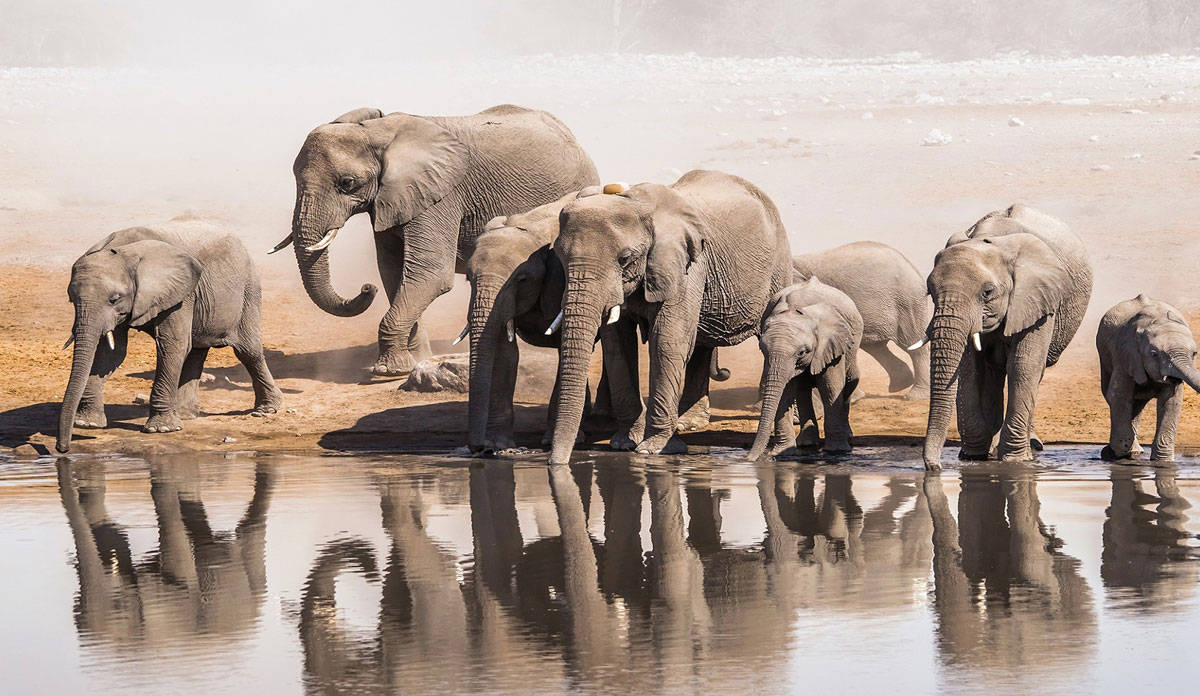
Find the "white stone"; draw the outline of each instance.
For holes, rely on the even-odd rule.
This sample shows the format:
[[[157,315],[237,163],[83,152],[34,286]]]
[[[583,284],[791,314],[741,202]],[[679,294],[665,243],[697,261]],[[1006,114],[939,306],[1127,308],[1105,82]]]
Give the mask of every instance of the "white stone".
[[[945,146],[950,144],[953,140],[952,136],[936,128],[931,130],[927,136],[921,142],[921,146]]]

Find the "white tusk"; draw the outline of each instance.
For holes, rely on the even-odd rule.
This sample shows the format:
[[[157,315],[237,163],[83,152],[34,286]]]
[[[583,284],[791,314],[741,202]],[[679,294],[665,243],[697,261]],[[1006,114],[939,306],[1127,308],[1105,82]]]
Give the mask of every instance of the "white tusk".
[[[514,325],[513,319],[509,319],[506,324],[507,338],[509,342],[514,342],[515,338]]]
[[[268,255],[273,254],[285,248],[293,243],[293,235],[289,234],[286,238],[277,244],[268,251]]]
[[[323,238],[316,244],[306,247],[306,251],[313,252],[324,249],[330,245],[340,230],[340,228],[337,229],[329,230]]]
[[[74,341],[75,339],[73,335],[71,335],[62,346],[62,350],[64,350],[70,346]]]
[[[920,339],[920,340],[907,348],[908,351],[914,351],[919,349],[925,345],[929,342],[929,338],[927,334]]]
[[[981,336],[979,332],[972,333],[973,344],[976,351],[978,352],[982,351]]]
[[[612,307],[606,324],[610,325],[615,323],[619,320],[620,316],[620,305]]]
[[[469,332],[469,325],[464,327],[462,331],[457,338],[453,340],[452,345],[457,345],[466,338]]]
[[[109,331],[106,335],[107,342],[110,350],[115,350],[115,344],[113,332]]]
[[[564,317],[563,311],[560,311],[545,332],[545,335],[550,335],[556,332],[560,327]]]

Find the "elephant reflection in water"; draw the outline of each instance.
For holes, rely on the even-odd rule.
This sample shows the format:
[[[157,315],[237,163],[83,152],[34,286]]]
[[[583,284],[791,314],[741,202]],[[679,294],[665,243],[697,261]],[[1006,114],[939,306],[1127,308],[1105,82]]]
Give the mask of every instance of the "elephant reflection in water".
[[[1101,578],[1107,588],[1132,590],[1141,600],[1139,606],[1186,600],[1194,598],[1200,567],[1200,553],[1189,544],[1197,537],[1186,529],[1190,504],[1181,494],[1172,468],[1155,469],[1153,494],[1145,492],[1134,471],[1123,469],[1113,469],[1111,505],[1106,510],[1101,561]]]
[[[260,611],[266,585],[265,556],[266,517],[277,474],[272,465],[260,462],[256,468],[253,495],[233,533],[213,531],[200,496],[200,472],[196,462],[151,461],[150,488],[158,526],[158,547],[146,560],[134,560],[126,530],[111,518],[105,506],[106,483],[104,463],[71,464],[65,459],[59,461],[57,473],[60,496],[74,540],[79,589],[75,614],[78,631],[90,638],[118,645],[172,644],[202,636],[228,637],[251,628]]]
[[[923,485],[933,525],[934,567],[933,606],[938,628],[938,643],[943,659],[951,663],[1031,668],[1089,650],[1096,637],[1096,622],[1088,586],[1079,574],[1079,561],[1059,551],[1062,543],[1042,521],[1036,483],[1032,474],[994,474],[963,472],[958,504],[959,519],[956,524],[939,474],[926,474]]]

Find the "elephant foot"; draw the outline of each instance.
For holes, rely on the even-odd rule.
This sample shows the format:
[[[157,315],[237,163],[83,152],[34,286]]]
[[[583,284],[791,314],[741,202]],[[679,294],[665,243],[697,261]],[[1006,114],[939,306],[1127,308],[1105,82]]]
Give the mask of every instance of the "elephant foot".
[[[1035,432],[1030,432],[1029,445],[1033,451],[1044,451],[1044,444]]]
[[[988,461],[991,457],[989,452],[971,452],[964,449],[959,452],[958,458],[963,461]]]
[[[848,440],[836,441],[830,442],[832,441],[827,440],[823,449],[823,453],[834,455],[847,454],[851,453],[852,448]]]
[[[1145,450],[1139,443],[1135,442],[1130,450],[1131,454],[1135,455],[1139,455],[1144,454]]]
[[[624,430],[614,433],[610,438],[610,449],[617,451],[631,451],[636,447],[637,443],[628,430]]]
[[[150,433],[163,433],[174,432],[182,430],[182,423],[179,417],[173,413],[153,414],[147,421],[143,428],[143,432]]]
[[[897,378],[891,377],[889,379],[888,392],[893,393],[899,392],[912,386],[913,384],[913,379],[911,373],[906,377]]]
[[[503,434],[488,434],[485,438],[483,445],[471,445],[470,449],[473,455],[487,457],[494,456],[508,450],[512,450],[516,448],[515,440],[511,433]]]
[[[772,438],[772,441],[768,444],[767,453],[773,457],[780,457],[796,454],[796,442],[794,438],[784,438],[776,439]]]
[[[929,389],[926,387],[912,387],[902,398],[907,401],[928,400],[930,395]]]
[[[815,423],[810,423],[802,428],[797,439],[797,446],[802,447],[815,447],[820,445],[820,441],[819,430]]]
[[[101,404],[99,407],[84,409],[82,408],[77,412],[73,427],[87,429],[98,429],[107,427],[107,422],[103,407]]]
[[[184,421],[197,419],[200,414],[198,407],[192,406],[194,407],[180,407],[176,409],[176,413],[179,419]]]
[[[254,417],[266,417],[277,413],[282,409],[283,403],[282,392],[276,387],[261,401],[256,402],[255,406],[250,415]]]
[[[689,432],[701,430],[705,428],[709,425],[711,419],[711,415],[708,396],[704,396],[686,412],[679,417],[677,428],[679,432]]]
[[[660,454],[664,455],[677,454],[686,454],[688,450],[686,443],[677,434],[661,433],[644,440],[637,445],[637,453],[642,454]]]
[[[1135,452],[1131,451],[1122,452],[1115,449],[1111,445],[1105,445],[1100,454],[1101,459],[1105,461],[1126,461],[1135,459]]]
[[[398,349],[386,351],[370,369],[371,373],[377,376],[404,376],[411,372],[418,362],[428,356],[421,357],[408,350]]]
[[[1033,449],[1026,447],[1014,450],[1000,453],[998,459],[1005,462],[1025,462],[1034,461]]]

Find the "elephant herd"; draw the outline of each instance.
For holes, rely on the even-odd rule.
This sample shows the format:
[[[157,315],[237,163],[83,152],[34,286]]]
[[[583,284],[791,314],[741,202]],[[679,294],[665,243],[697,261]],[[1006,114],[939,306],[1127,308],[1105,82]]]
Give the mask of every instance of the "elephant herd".
[[[595,166],[568,128],[548,113],[504,104],[466,117],[427,117],[359,108],[311,131],[295,160],[296,200],[291,232],[271,253],[293,245],[304,288],[317,306],[336,316],[365,312],[378,289],[366,283],[354,299],[340,297],[330,283],[330,247],[349,217],[366,211],[373,224],[379,272],[389,304],[380,326],[376,375],[403,375],[432,353],[420,314],[464,272],[472,285],[467,324],[456,342],[470,338],[468,447],[487,455],[513,447],[513,398],[519,353],[516,340],[559,350],[559,362],[545,438],[551,464],[567,463],[586,419],[609,429],[611,447],[647,454],[686,453],[678,431],[707,425],[709,380],[729,375],[717,365],[717,350],[757,335],[764,358],[761,416],[750,456],[777,455],[820,444],[817,421],[823,413],[826,452],[850,451],[850,406],[858,386],[858,349],[876,358],[888,372],[891,390],[930,400],[924,455],[926,469],[939,469],[952,413],[956,414],[963,459],[1029,460],[1042,445],[1032,426],[1037,392],[1045,368],[1055,364],[1084,319],[1092,288],[1092,271],[1082,238],[1058,219],[1019,204],[990,214],[947,241],[926,281],[898,251],[875,241],[794,257],[779,211],[768,195],[746,179],[718,171],[692,170],[671,184],[601,185]],[[172,432],[196,414],[196,386],[209,347],[231,346],[254,378],[256,416],[273,414],[282,402],[262,355],[259,276],[240,241],[191,221],[176,220],[158,228],[135,228],[112,234],[75,262],[68,294],[75,305],[75,356],[62,408],[57,449],[68,451],[72,427],[103,427],[102,381],[121,363],[129,327],[152,333],[159,353],[146,432]],[[1148,400],[1159,400],[1153,458],[1172,458],[1184,382],[1200,391],[1195,342],[1179,310],[1141,295],[1106,313],[1097,337],[1103,390],[1113,418],[1104,458],[1123,459],[1139,452],[1137,423]],[[598,340],[604,368],[592,401],[588,366]],[[649,383],[643,400],[638,362],[639,339],[649,346]],[[912,368],[888,349],[889,342],[908,349]]]

